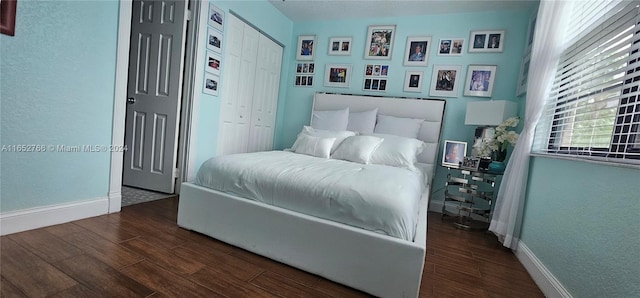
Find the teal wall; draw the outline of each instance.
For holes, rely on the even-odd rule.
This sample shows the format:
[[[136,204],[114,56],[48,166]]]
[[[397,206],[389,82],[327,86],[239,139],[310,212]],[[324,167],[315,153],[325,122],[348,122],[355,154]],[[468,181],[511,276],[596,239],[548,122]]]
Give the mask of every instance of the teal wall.
[[[381,96],[413,97],[432,98],[429,94],[433,65],[462,65],[462,75],[458,78],[464,85],[468,66],[472,64],[497,65],[497,73],[492,97],[465,97],[460,86],[457,98],[446,98],[447,104],[442,139],[447,140],[467,141],[469,146],[473,143],[475,126],[464,126],[466,105],[468,101],[503,100],[512,100],[523,106],[521,99],[516,97],[516,87],[527,31],[529,16],[534,8],[533,4],[529,10],[419,16],[407,16],[400,18],[354,19],[317,22],[302,22],[294,24],[292,40],[295,45],[298,35],[316,35],[315,60],[316,71],[313,88],[294,86],[295,72],[295,51],[288,51],[287,59],[291,61],[287,83],[283,123],[277,131],[276,148],[281,149],[291,146],[302,126],[309,123],[314,92],[327,92],[376,95]],[[463,56],[438,56],[436,45],[441,38],[463,38],[468,42],[471,30],[495,30],[505,30],[504,51],[500,53],[467,53],[468,44],[464,48]],[[364,60],[364,54],[368,25],[396,25],[397,33],[395,37],[391,60]],[[431,50],[427,67],[407,67],[403,65],[405,47],[408,36],[426,36],[432,36]],[[386,92],[362,91],[364,73],[366,64],[389,64],[390,68]],[[323,87],[325,64],[352,64],[351,88]],[[351,36],[353,40],[351,56],[331,56],[327,55],[329,38],[338,36]],[[403,92],[405,74],[407,70],[425,72],[425,79],[422,93]],[[442,200],[446,174],[444,168],[438,167],[434,182],[434,201]]]
[[[16,145],[111,145],[118,13],[118,1],[18,1],[15,36],[0,35],[0,54],[1,144],[5,146]],[[5,151],[1,153],[1,177],[0,212],[4,212],[90,199],[108,196],[110,153],[70,153],[52,152],[49,147],[47,152],[18,153]]]
[[[214,5],[223,10],[227,16],[232,11],[250,24],[259,28],[264,33],[283,45],[285,53],[290,49],[293,22],[286,17],[265,0],[255,0],[253,1],[211,1]],[[197,130],[195,155],[193,164],[196,171],[203,162],[216,154],[221,102],[225,95],[225,90],[221,88],[217,97],[202,93],[200,95],[200,107],[198,113]],[[279,102],[276,123],[276,129],[282,126],[283,118],[285,117],[284,108],[287,93],[280,91]],[[284,57],[282,69],[283,77],[287,76],[290,61]],[[198,80],[203,80],[204,63],[200,63],[196,71]],[[206,40],[206,19],[201,26],[201,40]],[[206,52],[206,43],[201,43],[198,50],[203,56]],[[286,90],[287,80],[281,80],[280,89]],[[208,11],[208,1],[202,1],[202,10]],[[224,75],[224,55],[221,67]],[[223,56],[226,50],[223,38]],[[225,78],[221,75],[221,85]]]
[[[539,157],[532,157],[521,239],[574,297],[636,297],[640,291],[640,218],[640,170],[578,161]]]

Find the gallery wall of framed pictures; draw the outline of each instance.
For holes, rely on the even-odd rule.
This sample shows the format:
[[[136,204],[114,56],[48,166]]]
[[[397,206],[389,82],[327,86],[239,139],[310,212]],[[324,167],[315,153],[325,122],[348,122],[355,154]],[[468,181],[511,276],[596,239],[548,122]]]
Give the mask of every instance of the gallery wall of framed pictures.
[[[294,87],[319,87],[314,78],[317,66],[325,69],[323,87],[351,88],[350,80],[361,73],[362,91],[376,93],[394,90],[410,93],[421,93],[433,97],[451,98],[468,97],[492,97],[497,75],[498,66],[484,61],[495,61],[495,59],[487,59],[486,55],[503,54],[506,41],[506,29],[475,30],[470,28],[468,36],[452,35],[435,36],[424,30],[426,34],[409,35],[401,43],[396,35],[400,32],[396,24],[368,25],[364,36],[331,36],[323,37],[311,32],[299,35],[297,39]],[[526,73],[529,62],[526,54],[523,58],[516,94],[522,94],[526,88]],[[392,60],[395,52],[396,59],[402,59],[402,69],[395,69],[392,77],[389,72],[392,61],[376,64],[368,60]],[[362,58],[352,55],[354,50],[358,50],[358,46],[365,46]],[[322,56],[322,64],[316,64],[318,55]],[[455,63],[458,59],[467,63]],[[441,60],[448,63],[438,64]]]
[[[225,12],[211,3],[209,3],[207,18],[207,33],[206,48],[207,50],[205,59],[203,93],[215,96],[219,95],[220,82],[222,62],[222,49],[224,38],[223,39]]]

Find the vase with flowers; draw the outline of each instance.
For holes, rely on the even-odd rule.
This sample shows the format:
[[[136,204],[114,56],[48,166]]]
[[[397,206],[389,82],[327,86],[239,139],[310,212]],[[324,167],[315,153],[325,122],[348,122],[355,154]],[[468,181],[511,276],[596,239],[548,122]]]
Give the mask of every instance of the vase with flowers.
[[[479,157],[490,157],[492,161],[488,170],[492,172],[503,172],[506,166],[505,163],[508,147],[516,144],[519,135],[513,130],[519,123],[519,117],[512,117],[507,119],[496,127],[493,131],[484,138],[476,145],[474,145],[476,153]]]

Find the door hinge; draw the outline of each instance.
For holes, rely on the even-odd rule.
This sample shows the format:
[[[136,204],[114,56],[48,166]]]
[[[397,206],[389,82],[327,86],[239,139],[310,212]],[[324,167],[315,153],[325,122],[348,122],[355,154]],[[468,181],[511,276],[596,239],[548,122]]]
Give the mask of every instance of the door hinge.
[[[192,12],[191,10],[187,10],[186,13],[186,17],[187,21],[191,21],[192,19]]]
[[[180,174],[180,170],[178,168],[174,168],[173,173],[173,178],[179,178]]]

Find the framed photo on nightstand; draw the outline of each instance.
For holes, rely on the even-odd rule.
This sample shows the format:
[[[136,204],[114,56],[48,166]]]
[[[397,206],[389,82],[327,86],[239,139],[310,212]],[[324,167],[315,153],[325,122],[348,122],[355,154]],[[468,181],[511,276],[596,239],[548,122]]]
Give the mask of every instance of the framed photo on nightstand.
[[[479,169],[480,162],[480,158],[474,157],[464,157],[462,163],[460,167],[463,169],[469,170],[476,171]]]

